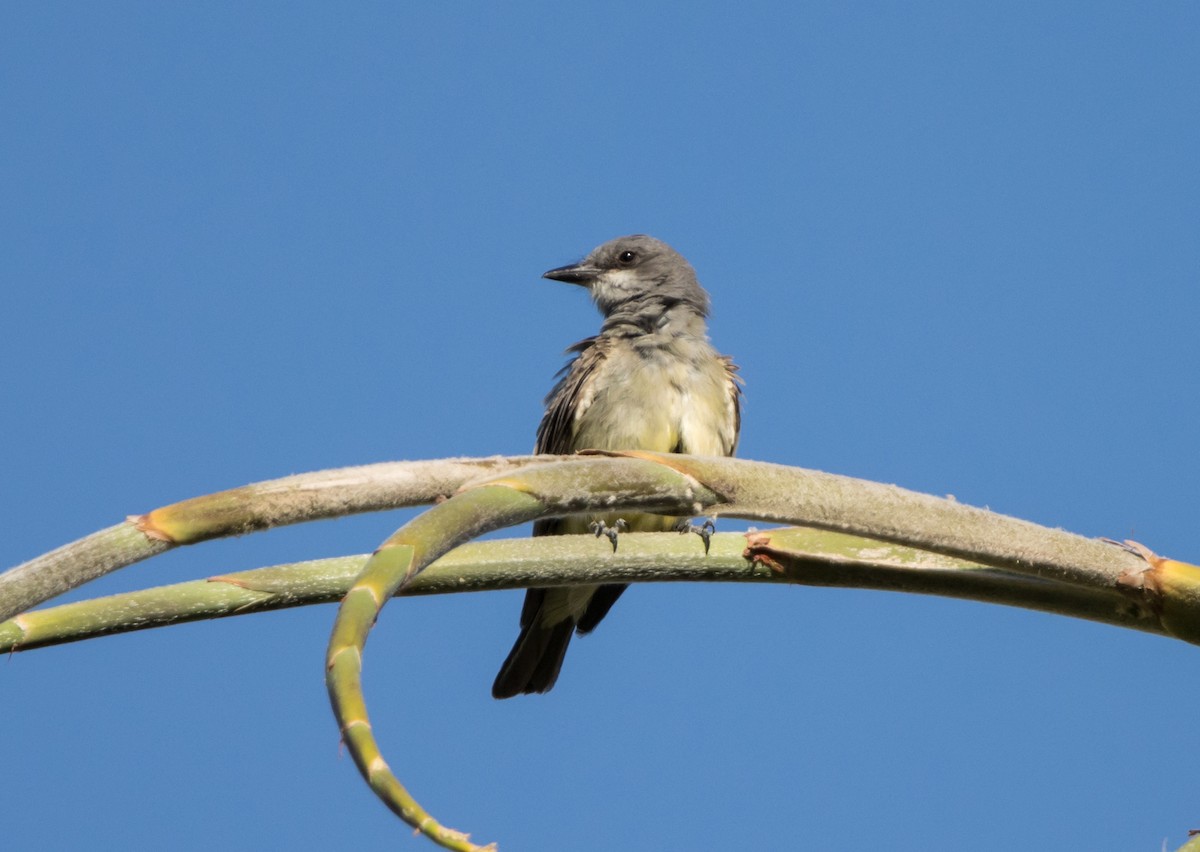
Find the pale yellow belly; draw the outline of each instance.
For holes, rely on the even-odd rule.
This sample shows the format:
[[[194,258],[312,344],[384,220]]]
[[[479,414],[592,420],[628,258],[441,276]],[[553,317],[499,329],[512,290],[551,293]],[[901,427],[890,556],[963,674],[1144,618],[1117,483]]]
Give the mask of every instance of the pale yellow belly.
[[[574,449],[633,449],[667,452],[679,451],[699,455],[727,455],[732,445],[728,381],[722,366],[714,362],[711,369],[698,369],[692,364],[673,362],[658,364],[631,359],[630,369],[622,371],[621,364],[610,364],[605,381],[595,389],[590,403],[580,414],[575,422]],[[607,514],[567,519],[565,526],[568,532],[587,532],[590,523],[599,519],[612,526],[619,517],[625,520],[630,531],[651,532],[671,530],[680,518],[638,513]]]

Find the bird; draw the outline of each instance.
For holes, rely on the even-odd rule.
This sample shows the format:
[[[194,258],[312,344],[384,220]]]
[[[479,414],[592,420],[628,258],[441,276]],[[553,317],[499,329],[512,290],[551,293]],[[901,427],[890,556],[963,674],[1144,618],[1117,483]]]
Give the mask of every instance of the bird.
[[[741,422],[742,383],[732,359],[717,352],[706,335],[711,302],[688,261],[669,245],[653,237],[639,234],[615,238],[595,248],[581,262],[545,271],[543,278],[585,287],[604,319],[599,334],[571,346],[566,353],[573,355],[545,400],[545,411],[536,432],[536,454],[568,454],[583,450],[640,450],[732,457],[737,447]],[[556,682],[572,635],[592,632],[626,588],[626,583],[527,590],[521,614],[519,636],[495,678],[492,693],[496,699],[549,691]],[[593,532],[609,536],[615,551],[618,531],[698,531],[707,539],[707,531],[683,519],[644,513],[629,513],[547,519],[534,523],[534,536]]]

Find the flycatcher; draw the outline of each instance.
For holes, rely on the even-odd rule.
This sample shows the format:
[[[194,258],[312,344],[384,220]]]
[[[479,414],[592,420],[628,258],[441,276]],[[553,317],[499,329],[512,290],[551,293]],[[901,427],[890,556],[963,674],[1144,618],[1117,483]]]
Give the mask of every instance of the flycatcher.
[[[580,263],[549,270],[543,277],[586,287],[604,318],[599,335],[577,343],[567,351],[576,353],[545,401],[546,409],[536,434],[536,453],[566,454],[585,449],[620,450],[634,449],[716,456],[733,456],[740,428],[740,381],[730,358],[720,355],[708,341],[706,323],[711,302],[689,263],[671,247],[653,237],[636,235],[618,238],[596,248]],[[494,681],[493,696],[499,699],[525,693],[543,693],[554,687],[572,634],[593,631],[626,587],[625,583],[528,590],[520,618],[520,635]],[[628,512],[621,519],[611,514],[545,520],[534,523],[534,536],[608,531],[616,547],[616,528],[650,532],[679,528],[680,518]]]

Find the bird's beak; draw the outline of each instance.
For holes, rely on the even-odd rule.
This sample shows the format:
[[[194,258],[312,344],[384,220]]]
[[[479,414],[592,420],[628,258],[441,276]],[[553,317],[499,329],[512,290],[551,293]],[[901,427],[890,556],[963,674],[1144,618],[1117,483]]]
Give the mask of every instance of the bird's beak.
[[[601,269],[581,263],[556,268],[545,272],[542,277],[548,279],[585,286],[593,282],[599,276]]]

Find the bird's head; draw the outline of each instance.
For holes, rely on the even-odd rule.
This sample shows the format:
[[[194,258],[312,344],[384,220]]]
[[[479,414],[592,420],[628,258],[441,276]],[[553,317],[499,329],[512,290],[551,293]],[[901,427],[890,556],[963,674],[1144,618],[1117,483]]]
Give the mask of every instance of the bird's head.
[[[597,247],[577,264],[555,268],[544,273],[545,278],[586,286],[599,309],[607,317],[619,310],[649,308],[660,305],[665,309],[681,304],[691,307],[701,316],[707,316],[709,309],[709,296],[700,285],[690,264],[677,252],[664,242],[644,234],[616,238]]]

